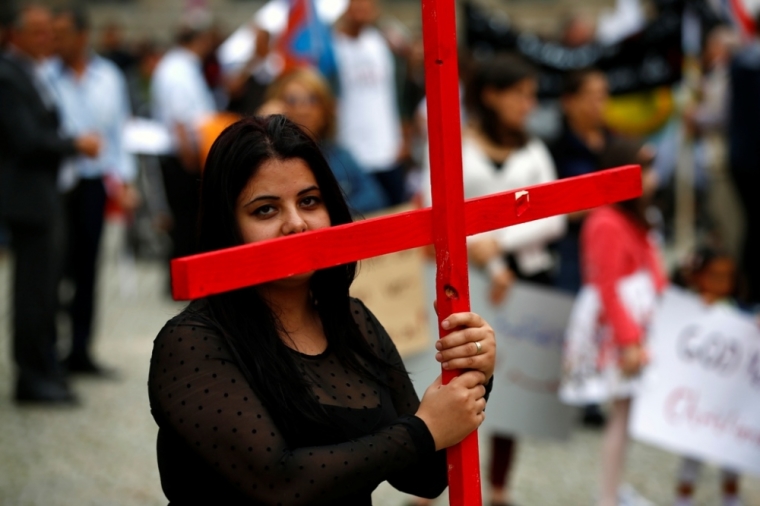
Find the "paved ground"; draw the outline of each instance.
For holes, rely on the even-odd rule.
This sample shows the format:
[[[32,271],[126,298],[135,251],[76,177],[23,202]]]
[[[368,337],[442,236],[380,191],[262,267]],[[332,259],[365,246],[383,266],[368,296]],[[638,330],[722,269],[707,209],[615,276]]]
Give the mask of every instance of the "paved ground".
[[[146,386],[148,364],[152,340],[164,322],[182,307],[166,298],[166,274],[160,265],[148,263],[133,265],[117,256],[118,229],[110,228],[108,238],[110,245],[104,257],[100,295],[101,311],[97,341],[97,355],[104,363],[118,368],[121,374],[120,381],[103,382],[79,380],[73,384],[84,403],[79,408],[60,410],[15,407],[10,401],[12,372],[9,354],[8,314],[9,256],[0,256],[0,506],[150,506],[167,504],[160,487],[154,451],[156,427],[149,413]],[[598,463],[599,433],[579,430],[567,444],[526,440],[520,447],[518,466],[514,480],[516,503],[527,506],[585,506],[590,504]],[[672,482],[678,460],[674,456],[646,446],[633,444],[626,479],[658,505],[672,503]],[[718,476],[715,468],[706,468],[698,497],[698,506],[720,505],[717,493]],[[383,485],[375,494],[375,504],[381,506],[402,505],[406,497]],[[746,479],[743,485],[745,506],[760,506],[760,479]],[[442,498],[437,505],[447,504]]]

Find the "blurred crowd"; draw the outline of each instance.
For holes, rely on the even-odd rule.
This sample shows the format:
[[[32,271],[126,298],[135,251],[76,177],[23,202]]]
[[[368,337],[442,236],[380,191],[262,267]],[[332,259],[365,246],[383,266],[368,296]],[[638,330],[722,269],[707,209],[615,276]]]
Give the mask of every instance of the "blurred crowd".
[[[5,19],[0,38],[0,247],[15,253],[12,338],[17,377],[15,398],[18,402],[71,403],[76,399],[66,380],[71,373],[107,377],[116,373],[92,356],[97,261],[106,216],[121,216],[127,224],[130,249],[139,258],[174,258],[194,253],[199,181],[210,145],[221,130],[245,114],[283,114],[302,126],[320,144],[357,217],[407,203],[429,205],[424,59],[421,34],[382,14],[379,0],[316,1],[316,10],[328,30],[333,61],[291,61],[283,42],[289,34],[288,1],[271,0],[230,37],[206,9],[189,9],[178,22],[174,43],[166,48],[154,40],[130,41],[117,21],[94,29],[86,10],[68,7],[53,12],[37,4],[21,8]],[[585,283],[649,266],[651,251],[671,250],[679,230],[676,217],[685,205],[694,241],[668,261],[675,279],[700,293],[713,291],[749,310],[760,301],[760,200],[753,195],[760,183],[760,38],[742,37],[728,25],[719,25],[702,34],[701,49],[672,119],[680,135],[629,135],[608,122],[611,100],[607,74],[593,67],[565,74],[560,97],[538,100],[540,71],[515,54],[460,54],[465,192],[468,198],[590,173],[627,164],[642,164],[644,196],[619,208],[627,218],[583,212],[548,219],[469,240],[470,259],[491,277],[491,301],[503,301],[516,278],[577,293]],[[494,504],[509,504],[508,477],[516,442],[512,437],[495,437],[490,479]],[[597,36],[596,19],[570,15],[554,38],[568,48],[593,43]],[[612,411],[606,450],[614,485],[628,406]],[[618,337],[632,369],[643,366],[634,323]],[[70,317],[70,350],[64,358],[57,355],[56,314],[62,310]],[[685,466],[679,492],[686,506],[693,486],[694,462]],[[584,423],[601,427],[606,418],[597,405],[584,410]],[[711,280],[724,283],[717,289],[702,277],[715,258],[725,261]],[[738,476],[726,474],[726,498],[736,497]],[[613,249],[635,252],[612,265]],[[683,161],[688,159],[686,201],[683,197]],[[666,283],[656,275],[654,286]],[[602,493],[616,495],[616,486]]]

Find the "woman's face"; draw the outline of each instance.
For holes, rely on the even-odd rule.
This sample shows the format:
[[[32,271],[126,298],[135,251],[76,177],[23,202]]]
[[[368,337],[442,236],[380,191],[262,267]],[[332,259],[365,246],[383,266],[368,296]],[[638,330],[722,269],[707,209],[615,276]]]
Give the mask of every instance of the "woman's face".
[[[331,223],[328,211],[313,173],[305,161],[299,158],[285,159],[270,159],[263,163],[251,178],[238,197],[236,204],[236,219],[244,243],[251,243],[329,227]],[[283,280],[287,283],[299,282],[309,278],[312,273],[306,273]]]
[[[711,261],[703,270],[694,276],[698,291],[710,302],[713,302],[730,296],[734,292],[735,278],[735,263],[729,258],[716,258]]]
[[[488,87],[483,90],[483,102],[485,106],[493,110],[502,125],[508,128],[516,130],[523,130],[528,117],[536,105],[536,96],[538,84],[536,79],[526,78],[505,89],[500,90]]]
[[[604,124],[604,114],[609,98],[609,92],[607,78],[602,74],[593,73],[587,77],[577,93],[564,97],[562,103],[564,111],[572,125],[580,125],[592,128],[601,128]]]
[[[325,125],[325,112],[324,105],[320,100],[317,94],[308,89],[304,84],[297,81],[291,81],[284,87],[282,95],[282,100],[285,105],[285,116],[295,123],[307,129],[307,131],[319,138]]]

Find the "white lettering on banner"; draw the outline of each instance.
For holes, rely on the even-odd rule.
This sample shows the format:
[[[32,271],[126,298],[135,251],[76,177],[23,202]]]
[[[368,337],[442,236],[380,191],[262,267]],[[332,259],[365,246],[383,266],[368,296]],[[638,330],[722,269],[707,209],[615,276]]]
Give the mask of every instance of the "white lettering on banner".
[[[671,287],[664,296],[652,323],[649,340],[649,347],[652,360],[644,375],[641,390],[634,402],[631,427],[633,437],[678,453],[705,460],[739,471],[760,475],[760,327],[753,319],[724,304],[707,308],[695,295]]]

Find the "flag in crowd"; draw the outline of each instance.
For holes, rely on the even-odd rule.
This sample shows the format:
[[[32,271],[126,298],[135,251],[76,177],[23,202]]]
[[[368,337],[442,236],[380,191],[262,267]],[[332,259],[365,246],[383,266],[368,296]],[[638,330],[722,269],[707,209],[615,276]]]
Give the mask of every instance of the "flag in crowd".
[[[331,30],[319,17],[313,0],[290,0],[290,8],[288,19],[287,28],[280,38],[278,48],[285,61],[284,67],[285,71],[302,66],[315,66],[326,76],[333,76],[337,70],[337,66],[332,44]]]

